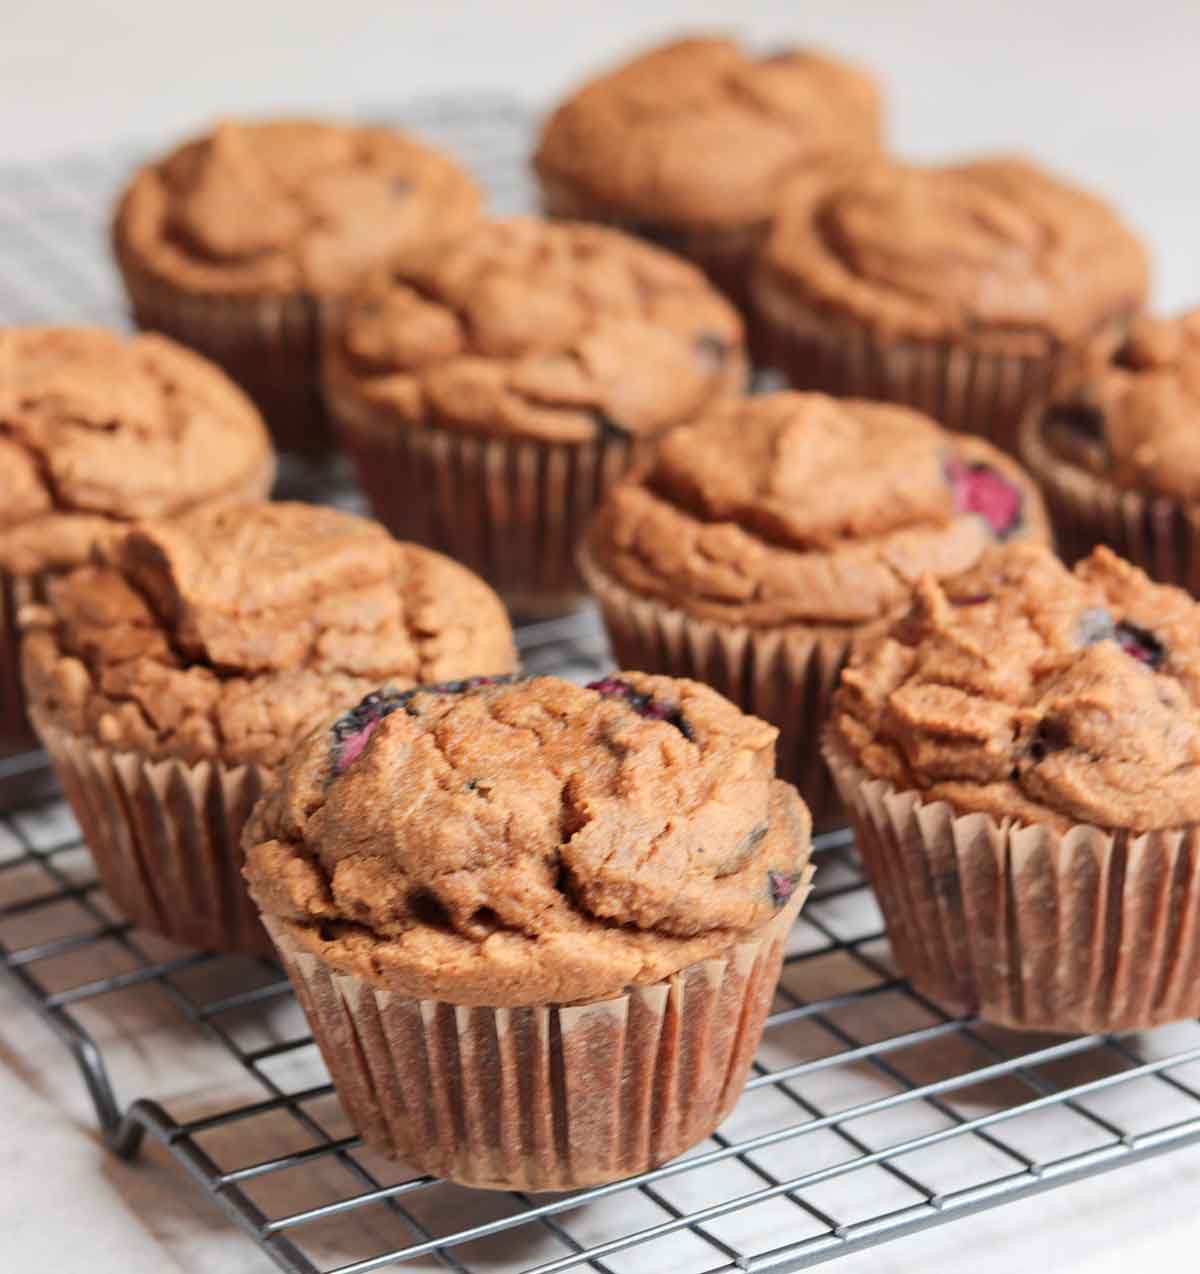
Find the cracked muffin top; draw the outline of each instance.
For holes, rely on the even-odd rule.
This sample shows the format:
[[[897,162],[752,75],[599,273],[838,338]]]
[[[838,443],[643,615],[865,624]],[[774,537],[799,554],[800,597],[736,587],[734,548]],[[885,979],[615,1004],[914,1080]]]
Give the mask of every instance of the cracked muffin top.
[[[1146,300],[1149,262],[1138,239],[1103,201],[1018,157],[989,157],[942,168],[901,166],[882,162],[843,165],[836,175],[796,179],[784,193],[756,278],[757,294],[785,314],[790,305],[848,316],[885,336],[948,339],[993,352],[1039,355],[1065,344],[1076,344],[1129,319]]]
[[[1134,321],[1124,342],[1093,350],[1057,389],[1048,405],[1039,411],[1040,441],[1057,457],[1103,477],[1123,488],[1141,490],[1189,503],[1200,501],[1200,308],[1170,319],[1142,317]]]
[[[959,813],[974,811],[1064,829],[1075,822],[1138,832],[1195,823],[1200,817],[1200,606],[1181,590],[1157,584],[1103,547],[1069,571],[1048,549],[1027,544],[993,548],[973,570],[951,581],[921,580],[911,613],[854,654],[835,698],[831,742],[871,775],[934,800],[945,800]]]
[[[216,502],[254,500],[265,496],[274,478],[274,458],[262,419],[249,400],[218,367],[165,337],[150,334],[128,337],[99,328],[0,327],[0,568],[23,575],[85,562],[94,544],[103,544],[134,518],[167,516]]]
[[[388,409],[398,422],[417,425],[427,421],[468,431],[576,443],[613,431],[631,436],[649,436],[688,420],[714,401],[741,391],[748,373],[739,315],[695,267],[665,252],[613,230],[587,224],[512,218],[483,223],[436,262],[414,272],[393,272],[375,279],[348,303],[341,326],[328,345],[325,373],[330,390]]]
[[[807,891],[810,819],[793,788],[773,778],[776,731],[695,682],[622,672],[586,688],[553,678],[475,678],[398,695],[377,694],[310,735],[258,810],[246,832],[246,879],[263,913],[284,923],[301,945],[336,969],[413,996],[497,1006],[598,1000],[665,977],[750,935]]]
[[[694,36],[656,47],[590,82],[556,109],[544,126],[534,162],[543,184],[563,183],[604,207],[609,215],[651,223],[724,225],[766,221],[782,184],[798,170],[853,151],[874,152],[881,144],[881,103],[874,80],[849,64],[809,51],[793,48],[757,58],[728,37]]]
[[[488,587],[463,567],[431,551],[394,540],[376,523],[326,507],[281,503],[211,511],[135,526],[113,547],[107,564],[85,566],[49,584],[47,605],[24,610],[24,667],[31,709],[39,719],[114,748],[185,760],[278,766],[318,721],[384,682],[400,688],[468,673],[507,673],[516,665],[511,633],[503,607]]]
[[[797,623],[860,624],[878,619],[906,601],[922,572],[951,576],[969,568],[997,539],[1048,539],[1046,516],[1037,490],[1019,466],[981,439],[946,432],[927,417],[905,407],[791,392],[748,397],[664,438],[651,458],[610,493],[587,534],[587,552],[592,564],[637,594],[654,597],[697,617],[757,626]]]
[[[456,162],[399,131],[378,127],[358,127],[303,120],[277,120],[266,122],[219,122],[210,134],[187,142],[135,174],[118,207],[113,228],[118,251],[168,284],[200,293],[285,294],[301,291],[318,295],[342,293],[371,268],[395,260],[409,264],[440,248],[471,225],[479,215],[481,196],[474,182]]]

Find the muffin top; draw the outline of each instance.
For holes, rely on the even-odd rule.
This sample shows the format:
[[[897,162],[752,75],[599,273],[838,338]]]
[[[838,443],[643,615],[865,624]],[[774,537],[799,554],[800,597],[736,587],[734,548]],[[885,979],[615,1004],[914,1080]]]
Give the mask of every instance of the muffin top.
[[[324,370],[331,389],[388,409],[401,423],[431,422],[470,431],[575,443],[614,431],[633,436],[652,435],[692,418],[711,402],[742,390],[747,372],[741,321],[733,308],[693,265],[613,230],[585,224],[514,218],[482,223],[439,260],[415,271],[381,274],[348,302],[340,329],[331,340]]]
[[[1105,203],[1017,157],[991,157],[943,168],[907,167],[880,162],[843,165],[835,176],[798,178],[785,191],[756,277],[756,289],[774,308],[793,303],[847,315],[885,336],[951,340],[987,350],[1035,354],[1087,338],[1106,324],[1128,317],[1145,301],[1149,266],[1142,246]]]
[[[787,50],[756,58],[731,39],[701,36],[681,39],[651,50],[590,82],[555,110],[546,123],[533,162],[544,183],[564,182],[613,215],[653,222],[725,226],[767,220],[783,182],[796,171],[850,151],[874,152],[881,145],[880,98],[872,78],[847,64],[810,51]]]
[[[910,614],[855,653],[835,698],[834,735],[869,774],[950,804],[958,813],[974,811],[1064,829],[1075,822],[1139,832],[1200,821],[1200,606],[1181,590],[1157,584],[1103,547],[1069,571],[1049,550],[1031,544],[996,547],[971,571],[949,582],[922,578]]]
[[[808,886],[809,817],[793,788],[772,778],[776,731],[698,683],[624,672],[586,688],[553,678],[475,678],[397,695],[376,695],[309,736],[247,827],[245,875],[259,907],[335,969],[414,996],[496,1006],[600,1000],[668,975],[753,933]]]
[[[298,120],[252,123],[223,121],[204,137],[188,141],[136,174],[118,206],[114,228],[119,252],[169,285],[201,293],[270,294],[343,292],[372,267],[395,260],[408,264],[441,247],[476,221],[482,200],[475,183],[455,161],[396,130]]]
[[[281,502],[198,512],[173,521],[146,522],[131,529],[113,546],[108,563],[82,567],[50,584],[47,606],[25,609],[24,663],[31,706],[38,717],[110,746],[193,762],[216,758],[229,765],[278,766],[318,721],[384,682],[400,688],[463,674],[509,672],[516,662],[505,610],[489,588],[465,568],[431,551],[394,541],[377,523],[325,507]]]
[[[759,627],[794,623],[859,624],[879,618],[907,599],[914,581],[926,570],[941,578],[966,570],[995,540],[1048,537],[1045,513],[1036,489],[1020,467],[981,439],[945,432],[927,417],[904,407],[814,394],[782,393],[749,397],[715,411],[694,425],[675,431],[660,443],[652,457],[610,493],[588,532],[588,555],[603,571],[636,593],[660,599],[694,616]]]
[[[169,515],[215,501],[255,499],[265,495],[274,477],[274,459],[263,422],[252,404],[218,367],[166,338],[150,334],[128,337],[99,328],[0,327],[0,568],[24,575],[86,561],[93,543],[106,541],[129,519]]]
[[[1104,477],[1124,488],[1143,490],[1189,503],[1200,501],[1200,308],[1172,319],[1136,318],[1123,344],[1092,349],[1080,367],[1072,372],[1040,414],[1040,434],[1047,447],[1060,458]]]

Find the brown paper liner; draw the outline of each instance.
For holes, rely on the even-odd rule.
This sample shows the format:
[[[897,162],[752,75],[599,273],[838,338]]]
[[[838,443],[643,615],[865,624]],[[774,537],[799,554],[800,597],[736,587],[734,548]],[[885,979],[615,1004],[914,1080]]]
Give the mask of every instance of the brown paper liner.
[[[1043,398],[1066,359],[1058,352],[1038,357],[980,353],[943,341],[899,340],[882,343],[869,328],[845,318],[802,309],[794,297],[778,297],[760,274],[751,287],[758,354],[766,362],[784,373],[794,388],[901,403],[920,410],[951,429],[983,436],[1005,451],[1016,454],[1018,424],[1030,404]]]
[[[768,222],[756,222],[733,226],[673,225],[635,221],[619,215],[554,179],[541,177],[543,211],[547,216],[602,223],[649,242],[694,262],[742,311],[749,312],[749,282],[755,257],[767,234]]]
[[[1107,546],[1160,582],[1177,585],[1200,597],[1200,519],[1195,510],[1168,497],[1124,489],[1057,456],[1042,435],[1040,405],[1027,412],[1020,429],[1020,457],[1042,489],[1053,523],[1060,554],[1069,565],[1090,553],[1099,543]]]
[[[830,734],[825,752],[853,822],[863,862],[880,904],[898,964],[916,988],[953,1011],[1017,1029],[1085,1033],[1137,1030],[1200,1014],[1200,834],[1195,827],[1134,834],[1076,825],[1061,834],[1045,826],[1025,826],[979,813],[959,815],[945,802],[926,803],[919,792],[903,792],[859,769],[844,742]]]
[[[573,1006],[467,1007],[442,1001],[413,999],[335,971],[302,947],[278,919],[263,917],[297,993],[350,1120],[370,1145],[423,1171],[482,1189],[567,1190],[614,1180],[654,1168],[702,1140],[725,1118],[740,1096],[778,980],[786,936],[810,888],[811,868],[787,905],[756,937],[665,979],[614,999]]]
[[[583,587],[575,561],[577,546],[597,502],[628,468],[638,448],[628,437],[611,436],[575,445],[506,437],[489,437],[435,425],[415,427],[395,420],[386,411],[329,388],[328,399],[335,426],[376,516],[397,538],[414,541],[448,554],[475,571],[499,592],[513,613],[530,618],[564,613],[583,600]]]
[[[34,719],[58,779],[94,859],[100,881],[119,911],[134,924],[157,932],[183,944],[209,950],[271,955],[272,948],[242,879],[241,831],[270,774],[258,766],[227,767],[215,761],[189,765],[179,760],[154,760],[80,739],[38,717]]]
[[[21,675],[20,636],[17,620],[20,607],[35,600],[41,595],[41,581],[35,577],[16,575],[0,569],[0,756],[32,750],[40,745],[27,715],[25,694]]]
[[[114,239],[115,252],[137,326],[173,337],[216,362],[248,393],[263,414],[278,450],[321,454],[332,450],[333,442],[318,385],[321,327],[326,306],[311,294],[275,296],[189,294],[173,287],[142,268],[122,242],[119,227]]]
[[[819,738],[839,676],[861,627],[801,625],[760,629],[699,618],[628,590],[601,570],[585,548],[580,554],[580,569],[599,605],[617,666],[705,682],[745,711],[773,723],[780,731],[776,749],[777,774],[796,786],[812,814],[815,828],[823,829],[844,821],[842,806],[822,755]]]

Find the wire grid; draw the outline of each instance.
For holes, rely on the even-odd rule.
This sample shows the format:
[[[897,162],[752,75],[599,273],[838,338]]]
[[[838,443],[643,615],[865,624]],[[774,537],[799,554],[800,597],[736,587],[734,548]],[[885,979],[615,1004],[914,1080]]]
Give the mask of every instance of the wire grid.
[[[707,1274],[800,1269],[962,1215],[1200,1140],[1200,1024],[1189,1022],[1123,1037],[1033,1038],[950,1017],[896,976],[878,913],[847,833],[819,839],[817,887],[791,936],[780,986],[746,1093],[722,1128],[685,1158],[630,1180],[564,1197],[471,1191],[414,1174],[365,1148],[347,1125],[288,985],[272,962],[190,953],[130,927],[108,905],[67,808],[53,796],[32,796],[41,780],[35,757],[0,761],[0,790],[23,798],[0,822],[0,966],[73,1052],[112,1150],[132,1157],[150,1132],[284,1270],[297,1274],[357,1274],[391,1265],[468,1274],[476,1268],[544,1274],[585,1266],[604,1274]],[[0,174],[0,321],[87,321],[118,324],[125,320],[104,246],[106,208],[134,156],[128,151]],[[497,207],[515,211],[529,203],[522,167],[530,121],[508,100],[472,98],[371,114],[401,120],[461,154],[486,181]],[[594,611],[519,631],[519,642],[529,670],[588,678],[609,665]],[[160,1100],[129,1100],[121,1076],[135,1072],[125,1035],[170,1059],[154,1076]]]

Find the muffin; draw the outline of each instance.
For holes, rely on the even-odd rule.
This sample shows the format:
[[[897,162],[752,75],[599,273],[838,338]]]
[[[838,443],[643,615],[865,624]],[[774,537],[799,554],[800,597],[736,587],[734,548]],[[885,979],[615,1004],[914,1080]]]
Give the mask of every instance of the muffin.
[[[397,543],[376,523],[328,508],[282,503],[212,511],[136,525],[111,548],[106,563],[82,567],[48,586],[45,606],[26,609],[24,663],[31,714],[89,845],[105,890],[126,918],[181,942],[209,949],[254,951],[271,949],[241,881],[240,835],[254,801],[314,724],[384,683],[399,689],[454,676],[510,672],[516,662],[508,621],[496,596],[464,568],[422,548]]]
[[[308,737],[247,828],[245,872],[348,1113],[368,1144],[413,1166],[473,1187],[562,1191],[624,1177],[672,1158],[712,1132],[739,1097],[779,975],[785,936],[809,889],[809,817],[793,788],[772,778],[775,731],[696,683],[626,673],[583,687],[553,678],[473,680],[369,699]]]
[[[381,274],[349,301],[324,359],[325,390],[333,421],[377,517],[397,535],[448,552],[490,581],[515,610],[530,616],[568,610],[581,592],[574,559],[579,537],[599,496],[623,473],[641,444],[741,391],[748,375],[741,324],[733,308],[688,263],[606,228],[517,218],[483,223],[437,262],[422,270]]]
[[[1014,449],[1017,424],[1025,407],[1044,396],[1053,378],[1081,347],[1120,334],[1145,300],[1149,267],[1141,244],[1104,203],[1020,158],[982,158],[946,168],[901,167],[880,162],[845,166],[834,176],[795,179],[784,195],[752,284],[755,317],[767,361],[786,373],[793,387],[907,403],[928,413],[948,427],[984,435],[1008,451]]]
[[[608,497],[588,533],[580,564],[598,600],[618,663],[700,680],[780,728],[778,771],[798,787],[819,826],[836,820],[839,806],[820,755],[819,733],[838,674],[854,639],[908,602],[913,584],[926,570],[941,578],[966,571],[996,540],[1048,538],[1045,515],[1037,490],[1018,466],[981,439],[946,433],[927,418],[901,407],[803,393],[759,395],[724,407],[663,440],[653,457]]]
[[[330,440],[317,385],[320,327],[341,296],[369,269],[394,260],[409,266],[438,251],[476,220],[482,199],[474,181],[451,159],[394,130],[299,120],[252,123],[221,121],[209,135],[188,141],[136,173],[118,204],[113,225],[114,250],[137,323],[167,333],[216,360],[250,393],[264,413],[279,448],[312,453],[329,449]]]
[[[0,752],[34,746],[21,688],[17,616],[21,606],[42,596],[50,577],[86,562],[94,546],[104,546],[133,518],[168,516],[191,509],[263,498],[274,480],[274,460],[264,426],[255,408],[218,368],[161,336],[126,337],[96,328],[0,327]]]
[[[884,914],[896,959],[918,989],[952,1009],[1014,1028],[1074,1032],[1124,1031],[1200,1014],[1200,948],[1197,826],[1200,810],[1200,607],[1183,591],[1157,584],[1102,546],[1071,571],[1041,546],[1009,545],[993,549],[974,569],[951,581],[922,578],[910,614],[854,654],[836,696],[826,749]]]
[[[1094,349],[1056,387],[1048,402],[1031,408],[1022,424],[1021,455],[1045,491],[1064,557],[1070,562],[1087,554],[1096,544],[1106,544],[1159,580],[1200,593],[1200,369],[1200,309],[1169,319],[1139,317],[1122,343]]]
[[[762,243],[781,188],[789,177],[851,154],[873,154],[881,145],[881,103],[874,81],[855,67],[810,51],[791,49],[756,57],[732,39],[700,36],[677,40],[650,50],[587,84],[554,111],[543,128],[534,160],[546,211],[552,215],[611,223],[657,242],[692,259],[737,301],[744,302],[752,259]]]

